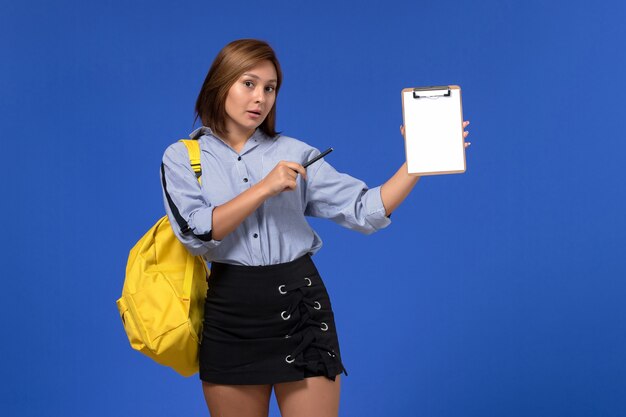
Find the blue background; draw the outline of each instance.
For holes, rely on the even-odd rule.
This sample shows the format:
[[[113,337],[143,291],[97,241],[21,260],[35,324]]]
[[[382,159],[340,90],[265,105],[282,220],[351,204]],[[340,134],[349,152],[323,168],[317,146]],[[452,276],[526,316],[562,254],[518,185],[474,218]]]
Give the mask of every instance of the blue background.
[[[458,83],[463,89],[464,118],[471,120],[466,174],[423,178],[395,214],[391,227],[367,237],[325,221],[311,220],[326,244],[315,259],[331,291],[348,378],[343,378],[341,416],[626,416],[626,218],[624,117],[626,85],[626,2],[520,1],[250,2],[241,2],[165,1],[3,1],[0,16],[0,108],[2,147],[3,289],[0,293],[3,315],[1,415],[11,416],[170,416],[207,414],[198,377],[185,379],[131,350],[116,309],[129,248],[163,213],[158,168],[164,148],[193,130],[193,105],[214,55],[230,40],[251,36],[269,41],[277,51],[286,78],[278,100],[278,129],[321,148],[336,147],[328,159],[339,170],[361,178],[372,187],[386,181],[404,161],[400,91],[406,87]]]

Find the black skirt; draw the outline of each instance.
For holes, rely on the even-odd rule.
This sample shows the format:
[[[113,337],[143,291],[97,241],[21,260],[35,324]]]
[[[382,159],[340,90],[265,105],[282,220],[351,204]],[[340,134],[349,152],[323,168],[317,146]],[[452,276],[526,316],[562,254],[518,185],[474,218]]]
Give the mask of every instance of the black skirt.
[[[200,379],[207,382],[222,384],[271,384],[301,380],[308,377],[323,375],[332,380],[340,373],[347,373],[342,363],[331,303],[323,282],[309,255],[290,262],[266,266],[241,266],[217,263],[212,263],[204,315],[202,338],[199,355],[200,369]]]

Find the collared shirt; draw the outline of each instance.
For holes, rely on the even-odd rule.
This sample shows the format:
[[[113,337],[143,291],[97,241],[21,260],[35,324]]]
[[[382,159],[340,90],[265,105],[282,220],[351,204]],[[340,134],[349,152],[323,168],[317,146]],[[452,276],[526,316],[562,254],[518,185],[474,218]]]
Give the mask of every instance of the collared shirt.
[[[321,239],[306,221],[305,216],[327,218],[345,227],[368,234],[387,226],[391,221],[385,214],[379,187],[369,189],[365,183],[346,174],[338,172],[322,158],[308,167],[306,181],[298,174],[296,190],[283,192],[268,199],[232,232],[219,241],[215,240],[203,241],[194,236],[208,234],[212,229],[212,213],[215,208],[231,200],[260,181],[282,160],[303,163],[320,154],[319,150],[299,140],[285,136],[267,137],[258,128],[239,153],[213,134],[209,127],[201,127],[190,134],[190,138],[199,140],[201,152],[202,180],[199,184],[191,167],[186,147],[181,141],[170,145],[164,153],[163,160],[167,190],[180,213],[194,233],[182,234],[164,196],[165,208],[177,236],[192,254],[203,256],[206,261],[255,266],[289,262],[308,253],[315,254],[322,245]]]

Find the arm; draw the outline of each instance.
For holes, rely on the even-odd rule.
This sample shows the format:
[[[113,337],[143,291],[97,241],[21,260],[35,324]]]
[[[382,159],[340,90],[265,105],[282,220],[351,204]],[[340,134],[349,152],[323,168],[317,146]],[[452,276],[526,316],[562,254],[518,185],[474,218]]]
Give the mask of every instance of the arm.
[[[391,178],[381,186],[381,196],[385,210],[386,216],[389,216],[405,199],[417,183],[421,177],[408,174],[406,161]]]
[[[201,189],[189,164],[187,152],[183,144],[177,143],[168,148],[163,159],[168,188],[171,197],[184,219],[188,222],[193,234],[183,234],[174,226],[174,231],[183,244],[194,254],[201,254],[221,243],[220,241],[234,230],[268,198],[281,192],[295,189],[297,175],[301,174],[306,179],[306,172],[300,164],[289,162],[279,162],[269,174],[261,181],[229,201],[217,207],[204,199]],[[165,207],[173,226],[176,223],[166,201]]]
[[[369,234],[388,226],[391,221],[385,215],[385,210],[381,198],[380,187],[369,189],[364,182],[349,175],[338,172],[328,163],[323,159],[309,167],[309,179],[306,184],[306,202],[305,215],[329,219],[342,226],[362,233]]]
[[[220,240],[232,232],[269,197],[267,191],[263,188],[262,183],[258,183],[240,194],[231,200],[217,207],[213,210],[212,229],[214,239]]]
[[[387,216],[389,216],[405,199],[417,183],[421,177],[409,174],[406,161],[400,168],[381,188],[381,195]],[[463,129],[469,125],[469,121],[465,121],[463,124]],[[404,128],[402,125],[400,129],[403,136],[404,136]],[[465,138],[468,136],[469,132],[464,132],[463,137]],[[467,142],[464,147],[468,147],[471,143]]]
[[[191,232],[183,233],[173,214],[165,192],[165,187],[163,187],[163,197],[165,209],[168,216],[174,233],[184,246],[194,255],[203,255],[220,245],[220,241],[213,239],[211,235],[211,221],[214,205],[204,199],[200,186],[191,167],[187,151],[183,143],[177,142],[167,148],[163,156],[162,164],[163,170],[162,187],[166,181],[168,194],[182,217],[190,228]]]
[[[295,190],[297,185],[297,175],[301,174],[306,181],[306,170],[298,163],[292,162],[280,161],[274,168],[265,178],[250,188],[231,200],[215,208],[213,212],[213,237],[216,239],[221,239],[229,234],[233,231],[267,199],[282,192]]]

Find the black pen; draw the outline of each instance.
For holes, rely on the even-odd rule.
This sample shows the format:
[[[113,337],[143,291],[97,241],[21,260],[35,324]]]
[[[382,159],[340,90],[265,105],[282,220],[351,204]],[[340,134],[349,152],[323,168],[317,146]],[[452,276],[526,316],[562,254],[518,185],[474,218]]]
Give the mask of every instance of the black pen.
[[[321,153],[321,154],[306,162],[302,165],[305,169],[309,166],[314,163],[328,154],[332,151],[333,151],[333,148],[328,148],[328,149]]]

